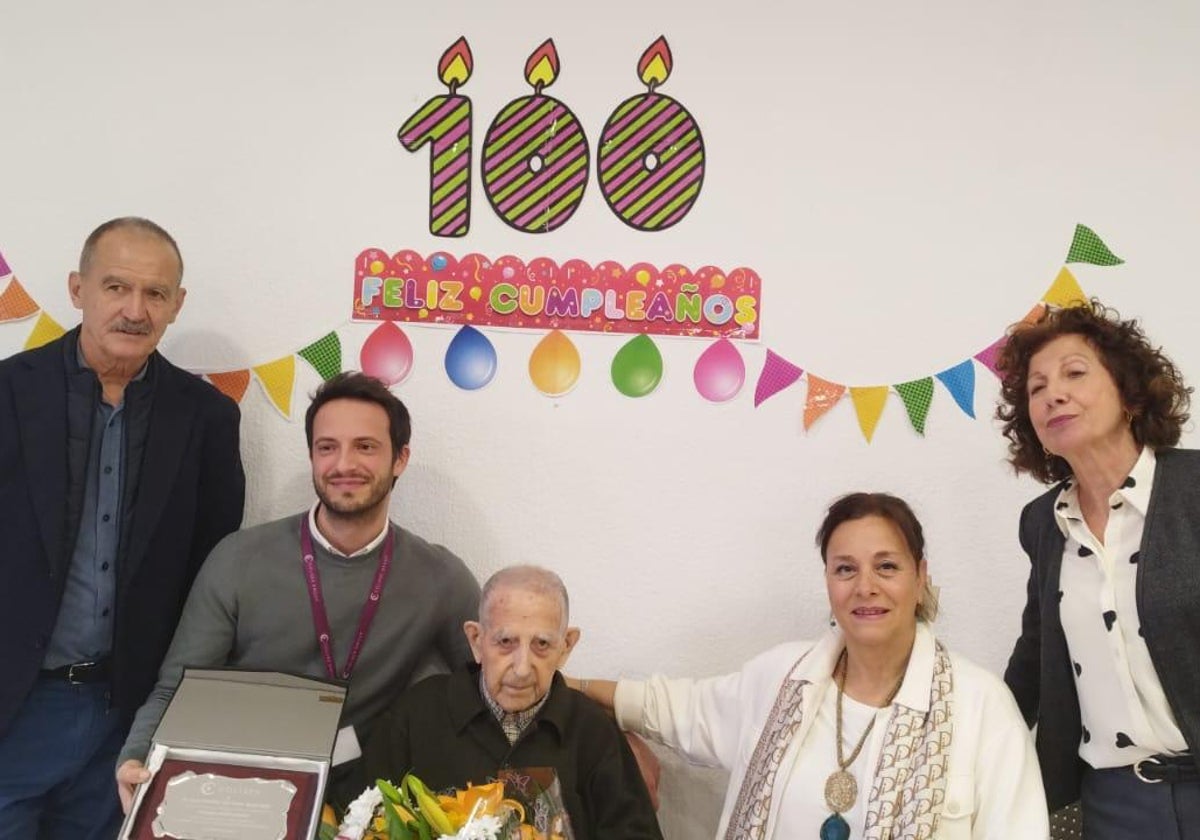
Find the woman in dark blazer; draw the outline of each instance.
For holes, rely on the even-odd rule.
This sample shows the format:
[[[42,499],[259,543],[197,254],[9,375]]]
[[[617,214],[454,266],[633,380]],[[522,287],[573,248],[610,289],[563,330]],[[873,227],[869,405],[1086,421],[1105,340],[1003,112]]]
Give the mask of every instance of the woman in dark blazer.
[[[1136,321],[1126,321],[1094,299],[1077,307],[1047,310],[1036,323],[1022,323],[1013,330],[1001,355],[1002,393],[998,411],[1014,467],[1053,487],[1022,510],[1019,539],[1032,564],[1021,631],[1004,676],[1030,725],[1037,724],[1037,749],[1051,811],[1081,800],[1085,840],[1200,839],[1200,452],[1174,449],[1188,415],[1190,392],[1174,364],[1147,340]]]

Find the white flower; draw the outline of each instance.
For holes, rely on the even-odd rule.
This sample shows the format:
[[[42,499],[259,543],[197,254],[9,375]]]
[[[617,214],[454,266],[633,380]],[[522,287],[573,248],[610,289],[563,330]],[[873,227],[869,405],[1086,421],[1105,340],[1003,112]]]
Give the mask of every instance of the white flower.
[[[480,816],[470,820],[454,835],[442,835],[438,840],[498,840],[503,824],[499,817],[489,816]]]
[[[371,786],[362,793],[348,808],[338,829],[337,840],[361,840],[371,823],[377,809],[383,802],[383,795],[376,786]]]

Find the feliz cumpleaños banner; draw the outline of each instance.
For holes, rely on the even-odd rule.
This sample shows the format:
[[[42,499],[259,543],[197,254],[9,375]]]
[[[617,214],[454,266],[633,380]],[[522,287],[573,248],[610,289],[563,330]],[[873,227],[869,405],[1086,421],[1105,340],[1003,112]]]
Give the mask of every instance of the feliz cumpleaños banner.
[[[409,335],[430,328],[457,331],[440,361],[451,386],[470,391],[483,388],[502,372],[500,353],[488,333],[514,330],[544,334],[523,367],[536,392],[559,400],[569,394],[581,377],[580,353],[568,334],[581,331],[607,332],[620,341],[610,365],[610,381],[619,397],[638,399],[653,394],[664,376],[663,360],[655,339],[696,341],[704,345],[691,370],[696,392],[708,403],[727,403],[743,392],[747,365],[738,344],[759,339],[761,317],[761,280],[753,270],[636,264],[627,268],[611,261],[592,266],[578,259],[559,264],[543,257],[527,263],[510,255],[491,260],[476,253],[457,258],[443,251],[426,256],[405,249],[392,254],[370,247],[355,258],[353,316],[290,354],[242,369],[196,372],[239,403],[254,379],[281,415],[291,419],[297,359],[309,365],[325,380],[346,368],[347,350],[337,328],[351,321],[380,323],[357,350],[358,368],[394,386],[402,384],[422,357]],[[851,399],[863,436],[870,441],[892,392],[898,396],[913,429],[921,435],[939,383],[967,416],[974,417],[976,364],[996,374],[995,360],[1005,340],[1003,326],[997,340],[944,370],[888,386],[834,382],[767,348],[754,388],[753,406],[804,381],[807,387],[802,423],[807,431],[842,399]],[[0,253],[0,324],[34,320],[24,348],[40,347],[66,331],[30,296]],[[1091,229],[1078,224],[1064,262],[1109,266],[1123,263]],[[1087,297],[1065,264],[1027,318],[1036,318],[1044,305],[1065,306]]]

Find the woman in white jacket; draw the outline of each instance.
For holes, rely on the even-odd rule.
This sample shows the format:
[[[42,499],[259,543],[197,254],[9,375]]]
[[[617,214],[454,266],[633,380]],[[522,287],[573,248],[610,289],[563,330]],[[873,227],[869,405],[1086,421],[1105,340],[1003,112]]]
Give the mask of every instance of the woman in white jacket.
[[[578,683],[589,696],[614,710],[621,725],[672,748],[694,762],[726,768],[732,774],[717,835],[718,839],[918,840],[1041,840],[1049,836],[1047,810],[1031,736],[1007,688],[997,677],[945,649],[927,626],[936,608],[928,582],[922,528],[906,502],[886,494],[854,493],[833,503],[817,535],[835,627],[819,641],[786,643],[760,655],[733,674],[707,679],[589,680]]]

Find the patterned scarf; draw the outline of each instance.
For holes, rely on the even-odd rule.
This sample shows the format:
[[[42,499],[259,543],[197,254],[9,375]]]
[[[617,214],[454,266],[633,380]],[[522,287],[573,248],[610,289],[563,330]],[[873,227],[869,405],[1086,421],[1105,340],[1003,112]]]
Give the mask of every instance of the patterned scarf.
[[[928,840],[933,837],[945,799],[946,771],[952,738],[952,705],[953,681],[950,659],[943,645],[937,641],[928,713],[922,713],[894,703],[867,803],[864,840]],[[790,678],[805,657],[801,657],[786,676],[754,751],[725,834],[725,840],[763,840],[775,785],[782,759],[803,718],[802,690],[809,682]]]

